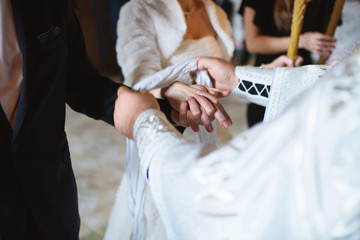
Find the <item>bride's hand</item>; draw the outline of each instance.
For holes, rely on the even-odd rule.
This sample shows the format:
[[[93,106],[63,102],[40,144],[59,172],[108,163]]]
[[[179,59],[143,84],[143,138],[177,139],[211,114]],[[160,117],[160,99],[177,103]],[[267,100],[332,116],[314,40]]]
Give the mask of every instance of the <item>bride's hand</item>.
[[[195,95],[197,91],[207,92],[207,90],[205,86],[197,85],[189,85],[182,82],[175,82],[165,88],[161,89],[161,96],[169,100],[169,101],[171,105],[174,109],[179,110],[180,104],[186,101],[191,97]]]
[[[195,132],[199,131],[198,125],[204,125],[208,132],[212,132],[213,130],[211,123],[212,120],[217,119],[222,126],[222,127],[226,128],[232,125],[231,119],[221,104],[217,103],[215,106],[216,110],[215,111],[214,116],[211,120],[207,115],[205,110],[201,106],[202,112],[200,120],[196,119],[193,114],[189,106],[191,104],[204,104],[203,100],[205,99],[201,96],[195,94],[194,98],[191,98],[187,101],[183,102],[180,106],[179,111],[173,109],[171,115],[174,122],[181,125],[186,127],[190,126]]]
[[[204,125],[208,132],[212,132],[213,130],[211,123],[212,120],[217,119],[223,127],[227,127],[232,124],[231,119],[223,107],[218,101],[218,97],[223,97],[227,95],[213,88],[209,88],[205,86],[197,85],[190,85],[180,82],[176,82],[166,88],[162,89],[162,96],[168,99],[174,110],[172,113],[172,117],[175,122],[186,127],[190,126],[194,131],[198,131],[198,125]]]
[[[197,91],[203,92],[204,94],[208,94],[205,86],[197,85],[189,85],[182,82],[176,82],[161,90],[161,94],[164,98],[168,99],[171,105],[175,111],[175,113],[183,112],[189,110],[189,114],[190,116],[185,119],[189,119],[189,121],[184,121],[182,117],[180,122],[177,121],[178,117],[173,117],[175,122],[185,127],[191,126],[194,131],[198,131],[198,124],[203,124],[207,129],[210,133],[213,130],[211,125],[211,121],[214,120],[214,116],[216,109],[214,105],[205,97],[201,98],[202,105],[193,98]],[[213,101],[217,101],[217,97],[213,97]],[[179,111],[182,105],[183,110]],[[173,114],[173,116],[178,115],[179,114]]]

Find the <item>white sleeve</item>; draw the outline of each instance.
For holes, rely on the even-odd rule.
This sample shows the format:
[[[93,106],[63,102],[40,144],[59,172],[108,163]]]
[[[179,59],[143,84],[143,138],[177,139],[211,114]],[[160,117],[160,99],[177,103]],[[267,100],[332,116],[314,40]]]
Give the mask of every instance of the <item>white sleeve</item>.
[[[231,94],[242,98],[248,101],[262,106],[266,106],[270,92],[270,88],[273,76],[274,70],[272,69],[265,69],[254,67],[239,66],[235,68],[235,74],[239,80],[238,86],[233,90]]]
[[[117,34],[118,36],[116,44],[116,48],[118,64],[121,66],[125,81],[124,82],[127,86],[132,86],[139,81],[142,77],[151,75],[161,70],[161,56],[160,51],[157,45],[154,26],[148,10],[140,4],[132,2],[129,2],[121,8],[117,29]]]

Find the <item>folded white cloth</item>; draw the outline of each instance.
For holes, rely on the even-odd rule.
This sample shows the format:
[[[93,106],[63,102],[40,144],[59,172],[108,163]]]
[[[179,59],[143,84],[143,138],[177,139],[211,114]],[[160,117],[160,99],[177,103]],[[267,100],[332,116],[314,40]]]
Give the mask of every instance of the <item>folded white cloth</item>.
[[[133,229],[131,238],[134,240],[146,240],[146,219],[144,214],[144,210],[146,187],[146,172],[140,173],[140,168],[147,172],[147,166],[140,166],[140,161],[135,142],[127,138],[127,147],[125,159],[125,170],[128,186],[128,202],[130,211],[133,216]],[[197,71],[197,60],[186,61],[179,64],[170,66],[152,75],[142,79],[142,80],[134,85],[133,90],[149,90],[157,88],[163,88],[168,86],[173,82],[177,81],[185,75],[191,72]],[[209,134],[204,127],[199,129],[199,140],[204,143],[215,144],[216,142],[216,130]],[[210,79],[206,71],[202,71],[197,74],[196,83],[201,85],[212,86]],[[214,130],[215,128],[215,124],[213,124]],[[146,165],[150,164],[146,161]]]

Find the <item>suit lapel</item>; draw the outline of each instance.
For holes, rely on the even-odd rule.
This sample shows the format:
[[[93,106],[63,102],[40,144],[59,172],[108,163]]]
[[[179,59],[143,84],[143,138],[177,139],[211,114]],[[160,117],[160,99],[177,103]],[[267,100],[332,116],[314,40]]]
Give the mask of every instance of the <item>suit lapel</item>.
[[[7,133],[11,136],[13,129],[12,131],[12,127],[9,122],[4,111],[3,110],[2,106],[0,104],[0,121],[5,128]]]
[[[13,131],[13,136],[12,143],[18,134],[21,127],[25,118],[28,108],[28,104],[26,90],[27,81],[26,83],[27,75],[27,56],[26,41],[26,37],[24,27],[24,22],[22,17],[23,15],[21,12],[21,1],[16,0],[12,0],[12,6],[13,12],[16,31],[19,45],[22,53],[23,59],[23,82],[20,95],[15,123]]]
[[[44,77],[40,78],[38,74],[42,72],[42,68],[49,67],[45,65],[39,65],[39,50],[41,46],[38,36],[40,34],[47,30],[54,22],[57,17],[56,11],[58,2],[45,0],[11,0],[13,9],[14,20],[19,44],[23,57],[23,82],[19,100],[17,114],[14,127],[12,143],[22,134],[25,129],[29,130],[33,122],[42,110],[41,109],[45,99],[49,93],[50,88],[54,87],[54,83],[50,82],[50,84]]]

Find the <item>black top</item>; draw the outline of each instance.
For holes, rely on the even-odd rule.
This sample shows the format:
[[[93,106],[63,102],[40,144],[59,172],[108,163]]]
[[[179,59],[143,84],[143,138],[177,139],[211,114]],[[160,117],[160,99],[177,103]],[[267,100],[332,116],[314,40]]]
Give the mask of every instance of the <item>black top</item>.
[[[275,0],[243,0],[242,4],[240,8],[239,13],[243,15],[243,11],[245,6],[253,8],[256,12],[254,20],[254,24],[259,28],[262,34],[277,37],[290,36],[290,31],[279,30],[276,26],[273,14],[274,10]],[[328,24],[335,0],[314,0],[306,4],[307,5],[304,18],[302,33],[307,32],[315,31],[324,33],[326,30]],[[270,55],[266,55],[258,54],[256,57],[256,61],[255,65],[258,66],[264,63],[268,63],[270,62],[279,56],[287,53],[285,52],[277,54]],[[310,55],[310,52],[304,49],[299,49],[298,54],[304,58],[303,65],[310,64],[312,63]]]

